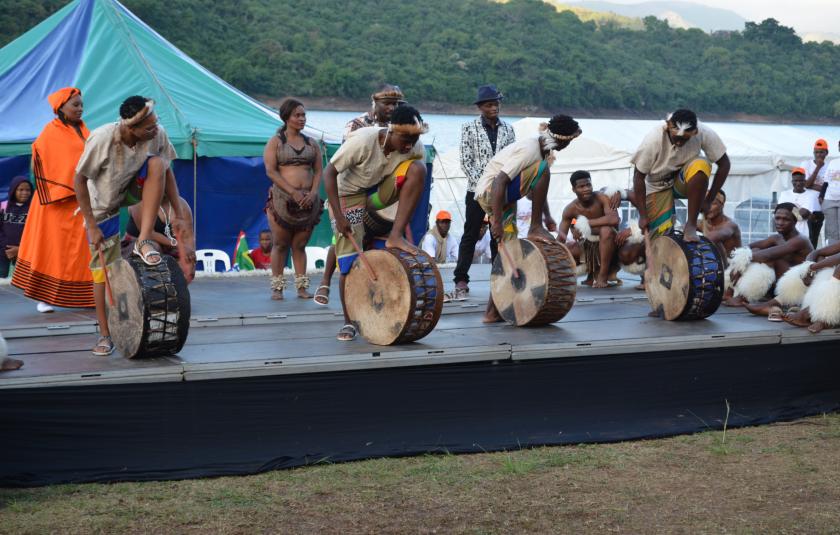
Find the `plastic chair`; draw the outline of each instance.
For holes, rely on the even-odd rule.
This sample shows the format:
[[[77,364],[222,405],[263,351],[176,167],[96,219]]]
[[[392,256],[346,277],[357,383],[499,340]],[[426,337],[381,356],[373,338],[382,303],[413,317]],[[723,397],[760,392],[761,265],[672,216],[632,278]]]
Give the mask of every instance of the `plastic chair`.
[[[196,251],[197,268],[199,263],[201,263],[203,273],[216,273],[216,262],[222,262],[224,269],[223,271],[229,271],[231,267],[229,255],[223,251],[214,249],[203,249]]]
[[[323,268],[326,262],[328,250],[327,248],[311,246],[313,247],[306,247],[305,250],[307,257],[307,272]]]

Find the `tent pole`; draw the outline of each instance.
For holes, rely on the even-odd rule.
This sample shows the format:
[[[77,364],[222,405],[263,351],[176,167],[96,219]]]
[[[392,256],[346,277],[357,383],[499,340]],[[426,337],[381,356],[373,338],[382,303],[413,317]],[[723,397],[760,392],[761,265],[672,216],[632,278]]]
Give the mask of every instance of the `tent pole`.
[[[197,202],[197,142],[196,129],[193,129],[192,133],[193,159],[193,233],[193,237],[197,246],[198,241],[197,238],[197,223],[198,219]]]

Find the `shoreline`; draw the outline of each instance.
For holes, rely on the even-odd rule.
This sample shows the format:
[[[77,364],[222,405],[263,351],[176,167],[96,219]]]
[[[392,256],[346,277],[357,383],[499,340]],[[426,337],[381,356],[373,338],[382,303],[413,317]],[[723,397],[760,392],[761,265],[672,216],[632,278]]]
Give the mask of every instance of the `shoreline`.
[[[536,106],[520,106],[503,103],[504,114],[509,117],[549,116],[553,113],[566,113],[576,118],[626,120],[630,119],[647,120],[664,119],[667,112],[638,111],[607,109],[585,109],[567,108],[550,111]],[[840,118],[791,117],[785,116],[766,116],[741,113],[733,114],[719,114],[698,112],[701,119],[708,122],[721,122],[792,125],[825,125],[840,126]],[[349,99],[334,97],[295,97],[304,102],[309,109],[321,111],[362,112],[369,108],[369,100]],[[410,103],[423,112],[438,114],[477,115],[477,108],[473,105],[459,105],[448,103],[429,101],[418,101]],[[257,95],[258,100],[276,109],[284,98],[272,98]]]

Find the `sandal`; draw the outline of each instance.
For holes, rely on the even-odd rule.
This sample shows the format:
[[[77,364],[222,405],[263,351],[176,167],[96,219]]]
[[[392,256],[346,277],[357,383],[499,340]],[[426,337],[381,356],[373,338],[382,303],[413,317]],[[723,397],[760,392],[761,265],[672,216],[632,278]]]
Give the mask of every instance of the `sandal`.
[[[357,331],[355,326],[351,324],[345,324],[339,331],[337,335],[337,341],[353,341],[357,335]]]
[[[96,344],[92,350],[92,354],[96,356],[109,356],[114,352],[115,348],[114,344],[110,336],[100,336]]]
[[[313,298],[314,302],[320,305],[325,306],[329,305],[330,287],[326,285],[322,285],[317,288]]]
[[[773,306],[769,308],[767,319],[772,322],[784,322],[784,315],[783,310],[777,306]]]
[[[146,264],[150,266],[155,266],[161,263],[162,259],[161,253],[155,248],[155,243],[152,239],[136,240],[133,249],[133,254],[139,256],[144,262]],[[151,250],[144,253],[140,250],[147,245],[151,246]],[[150,260],[151,256],[157,256],[157,261]]]

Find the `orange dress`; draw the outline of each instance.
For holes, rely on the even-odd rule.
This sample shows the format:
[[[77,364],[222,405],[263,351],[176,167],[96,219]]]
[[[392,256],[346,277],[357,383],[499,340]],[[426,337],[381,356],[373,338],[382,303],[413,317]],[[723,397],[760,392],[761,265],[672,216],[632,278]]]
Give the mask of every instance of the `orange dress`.
[[[90,254],[82,215],[77,212],[78,204],[73,187],[75,168],[84,148],[84,141],[90,133],[84,123],[80,124],[81,135],[72,127],[55,119],[47,124],[32,146],[32,164],[37,193],[33,199],[21,241],[12,284],[21,289],[27,297],[56,306],[76,308],[94,307],[92,275],[89,268]]]

